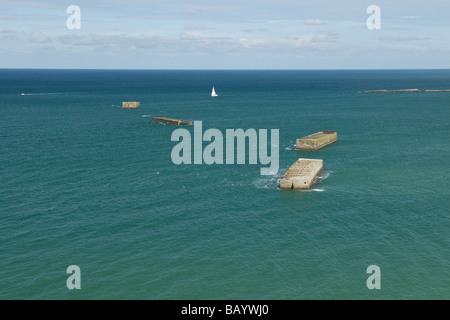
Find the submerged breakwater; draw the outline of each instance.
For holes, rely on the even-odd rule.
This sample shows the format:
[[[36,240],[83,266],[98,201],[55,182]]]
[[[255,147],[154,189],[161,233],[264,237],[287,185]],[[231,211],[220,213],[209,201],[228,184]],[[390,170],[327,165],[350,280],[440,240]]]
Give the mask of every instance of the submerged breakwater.
[[[403,89],[387,90],[383,89],[381,90],[377,90],[361,91],[357,92],[360,93],[390,93],[409,92],[450,92],[450,89],[428,89],[424,90],[414,89]]]

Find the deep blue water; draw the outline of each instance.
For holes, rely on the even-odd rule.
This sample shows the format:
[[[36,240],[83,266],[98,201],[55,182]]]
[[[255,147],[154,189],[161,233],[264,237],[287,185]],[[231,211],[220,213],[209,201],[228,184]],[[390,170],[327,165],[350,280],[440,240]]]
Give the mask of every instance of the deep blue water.
[[[68,70],[0,70],[0,299],[448,299],[450,292],[449,143],[450,125],[450,92],[365,94],[358,91],[381,89],[450,89],[450,70],[354,71],[134,71]],[[260,165],[174,165],[171,160],[173,126],[151,122],[153,115],[203,121],[203,129],[280,129],[280,168],[276,176],[260,176]],[[280,191],[277,180],[299,157],[324,159],[324,178],[310,191]],[[327,128],[338,132],[338,142],[316,152],[295,151],[295,139]],[[82,290],[68,290],[66,268],[74,264],[81,268]],[[366,285],[368,265],[378,265],[381,270],[381,290],[369,290]],[[121,109],[121,101],[141,101],[141,106],[134,110]],[[220,97],[209,96],[213,85]]]

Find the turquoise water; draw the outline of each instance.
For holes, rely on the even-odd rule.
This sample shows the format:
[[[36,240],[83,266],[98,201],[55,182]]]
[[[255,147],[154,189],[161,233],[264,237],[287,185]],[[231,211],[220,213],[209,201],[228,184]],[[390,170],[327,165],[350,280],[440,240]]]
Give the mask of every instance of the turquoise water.
[[[0,299],[448,299],[450,295],[449,168],[450,92],[362,94],[361,90],[414,88],[425,89],[450,88],[450,71],[136,71],[0,70],[0,205]],[[224,132],[228,128],[280,129],[280,168],[276,176],[260,176],[260,165],[173,165],[170,155],[175,143],[170,140],[175,127],[151,122],[153,115],[203,121],[203,129],[216,128]],[[324,159],[324,178],[310,191],[280,191],[277,180],[298,157]],[[317,152],[295,151],[295,138],[326,129],[338,131],[338,142]],[[81,290],[68,290],[66,268],[74,264],[81,268]],[[381,268],[381,290],[368,290],[366,268],[374,264]],[[134,110],[121,109],[121,101],[141,101],[141,107]],[[210,98],[213,84],[220,97]]]

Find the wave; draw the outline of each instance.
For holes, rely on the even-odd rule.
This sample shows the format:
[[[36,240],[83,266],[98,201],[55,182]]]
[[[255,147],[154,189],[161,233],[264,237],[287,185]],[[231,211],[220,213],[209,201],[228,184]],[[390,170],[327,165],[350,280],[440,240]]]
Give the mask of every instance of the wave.
[[[260,189],[277,189],[279,188],[280,178],[280,174],[273,176],[261,176],[261,177],[254,180],[252,184],[257,188]]]
[[[281,175],[280,173],[275,176],[264,176],[253,181],[253,185],[258,188],[269,189],[276,189],[280,190],[280,183]],[[321,182],[321,181],[325,180],[330,176],[333,171],[324,171],[314,180],[312,188],[307,190],[298,189],[294,191],[301,192],[324,192],[327,190],[323,188],[318,188],[315,186]]]
[[[51,95],[62,95],[66,93],[21,93],[21,96],[34,96]]]
[[[289,145],[283,149],[290,151],[295,150],[296,150],[296,143],[292,141],[289,141]]]
[[[307,192],[323,192],[326,190],[322,188],[311,188],[313,189],[306,190],[302,190],[300,191]]]
[[[320,180],[326,180],[331,174],[332,173],[334,172],[332,171],[323,171],[319,177]]]
[[[153,117],[150,115],[143,115],[140,117],[146,118]]]

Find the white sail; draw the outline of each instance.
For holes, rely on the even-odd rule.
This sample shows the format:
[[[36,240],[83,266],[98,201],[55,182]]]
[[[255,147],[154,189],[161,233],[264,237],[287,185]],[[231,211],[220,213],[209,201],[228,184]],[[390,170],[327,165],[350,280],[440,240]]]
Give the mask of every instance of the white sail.
[[[212,89],[211,96],[214,97],[218,96],[218,95],[215,91],[214,86]]]

